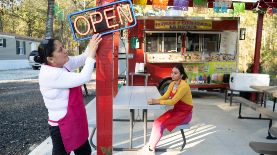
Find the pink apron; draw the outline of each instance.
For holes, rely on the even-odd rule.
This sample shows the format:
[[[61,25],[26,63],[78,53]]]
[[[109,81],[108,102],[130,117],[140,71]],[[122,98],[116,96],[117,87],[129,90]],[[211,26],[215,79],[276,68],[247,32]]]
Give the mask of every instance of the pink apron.
[[[170,110],[169,110],[160,116],[156,121],[161,122],[162,125],[170,131],[171,131],[177,126],[183,124],[185,124],[191,121],[192,116],[192,112],[193,106],[191,105],[189,105],[181,101],[178,101],[174,106],[174,108]],[[170,94],[170,98],[174,98],[173,97],[175,94],[171,92]]]
[[[79,87],[70,88],[69,91],[69,99],[68,103],[67,114],[63,118],[58,121],[54,121],[48,120],[52,122],[57,122],[59,125],[61,135],[64,146],[67,153],[69,153],[74,150],[78,148],[86,142],[89,134],[88,127],[86,112],[83,100],[83,96],[81,88],[81,86],[77,86]]]

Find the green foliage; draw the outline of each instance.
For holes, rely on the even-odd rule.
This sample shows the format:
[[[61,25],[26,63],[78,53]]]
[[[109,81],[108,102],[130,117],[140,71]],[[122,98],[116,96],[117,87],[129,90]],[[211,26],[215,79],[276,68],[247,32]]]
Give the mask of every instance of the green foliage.
[[[264,68],[266,73],[271,75],[271,76],[276,78],[277,76],[277,16],[275,13],[273,16],[265,15],[264,22],[263,33],[261,54],[261,58],[262,64]]]
[[[40,35],[42,30],[42,25],[40,24],[45,22],[45,13],[46,7],[45,3],[36,1],[36,0],[21,0],[19,1],[13,1],[11,2],[3,8],[4,13],[2,19],[3,17],[3,31],[9,33],[14,33],[18,34],[32,37],[33,36],[37,37],[37,35]]]
[[[254,63],[252,60],[252,62],[247,64],[247,68],[246,72],[248,73],[252,73],[253,71]],[[264,69],[261,63],[259,65],[259,73],[266,73],[264,70]]]
[[[64,15],[63,11],[60,7],[59,4],[55,3],[54,8],[54,14],[58,19],[59,21],[63,21],[64,19]]]
[[[267,50],[269,51],[264,51],[262,54],[262,62],[265,72],[269,74],[273,77],[277,78],[277,54],[277,50],[273,51],[275,50]]]
[[[206,6],[207,4],[207,0],[193,0],[193,4],[197,6]]]

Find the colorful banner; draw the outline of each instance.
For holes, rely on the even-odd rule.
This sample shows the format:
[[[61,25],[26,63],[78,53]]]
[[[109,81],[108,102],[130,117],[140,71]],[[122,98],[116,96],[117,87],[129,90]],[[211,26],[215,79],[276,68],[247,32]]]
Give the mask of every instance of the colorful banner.
[[[245,3],[233,3],[234,13],[235,14],[244,13],[245,11]]]
[[[168,1],[169,0],[153,0],[152,5],[153,8],[162,9],[166,10],[167,9]]]
[[[207,0],[193,0],[193,12],[198,13],[205,13],[205,8],[207,8]]]
[[[227,2],[222,1],[220,2],[213,2],[213,9],[215,13],[227,13],[227,10],[228,6]]]
[[[277,14],[277,8],[273,8],[272,11],[273,14]]]
[[[184,20],[180,21],[155,21],[154,29],[179,29],[196,30],[207,30],[212,29],[212,21],[202,20],[197,21],[187,20]]]
[[[137,5],[146,6],[147,4],[147,0],[133,0],[133,4]]]
[[[182,10],[187,11],[188,10],[189,0],[174,0],[173,6],[175,7],[172,7],[176,10]]]

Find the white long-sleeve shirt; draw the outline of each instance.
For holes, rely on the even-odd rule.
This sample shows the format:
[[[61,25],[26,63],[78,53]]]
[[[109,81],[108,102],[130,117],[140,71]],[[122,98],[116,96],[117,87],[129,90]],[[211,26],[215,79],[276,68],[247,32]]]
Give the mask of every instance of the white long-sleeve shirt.
[[[56,121],[60,120],[62,118],[66,115],[67,111],[69,95],[69,89],[74,87],[83,85],[83,84],[88,82],[91,78],[95,62],[95,60],[87,56],[87,52],[89,49],[87,48],[85,52],[78,56],[69,57],[69,61],[64,65],[64,68],[60,68],[54,67],[47,65],[42,65],[40,71],[39,76],[39,80],[40,90],[42,94],[45,105],[48,110],[48,114],[49,120]],[[84,65],[83,69],[80,73],[70,72]],[[56,126],[59,124],[47,121],[51,126]]]

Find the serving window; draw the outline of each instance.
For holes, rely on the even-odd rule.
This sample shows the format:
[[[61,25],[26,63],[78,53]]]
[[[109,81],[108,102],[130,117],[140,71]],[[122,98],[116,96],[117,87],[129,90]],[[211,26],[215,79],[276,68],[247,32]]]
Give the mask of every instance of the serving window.
[[[186,50],[188,52],[219,52],[220,42],[220,33],[210,33],[200,32],[202,33],[194,32],[187,32],[183,31],[185,32],[176,32],[178,33],[170,32],[146,32],[146,52],[171,53],[177,53],[182,51],[182,48]]]

